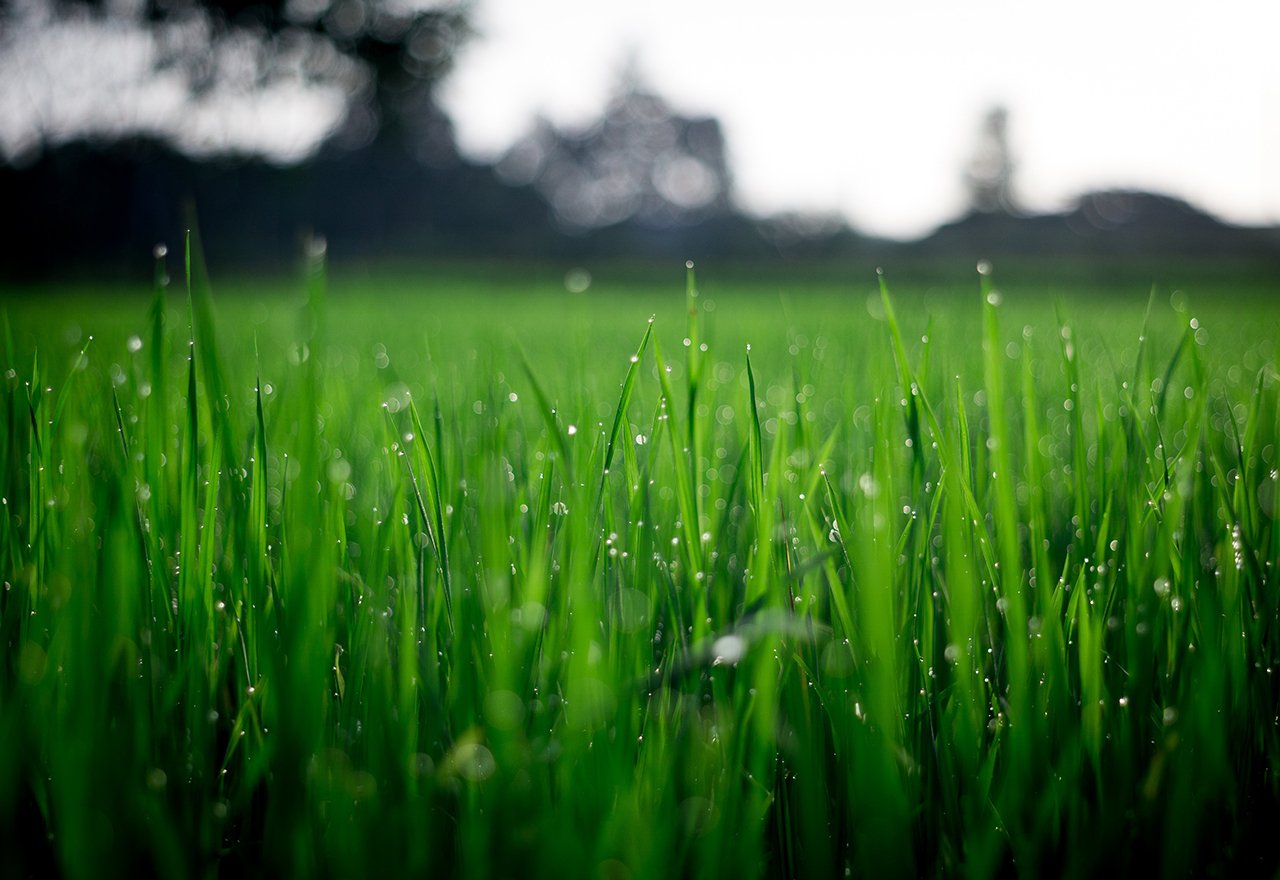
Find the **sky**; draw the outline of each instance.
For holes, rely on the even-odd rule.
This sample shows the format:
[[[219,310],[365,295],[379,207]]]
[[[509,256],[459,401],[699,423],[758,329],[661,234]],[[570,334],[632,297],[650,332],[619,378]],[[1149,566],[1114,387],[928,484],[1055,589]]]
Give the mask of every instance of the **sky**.
[[[478,38],[465,48],[441,95],[464,151],[478,160],[498,158],[541,113],[560,125],[583,125],[598,115],[628,58],[634,58],[647,82],[684,114],[718,116],[724,127],[740,205],[757,215],[792,210],[839,213],[864,232],[899,237],[919,236],[964,211],[963,169],[977,146],[983,115],[996,103],[1007,107],[1017,193],[1026,209],[1059,210],[1085,191],[1122,186],[1178,195],[1234,223],[1280,224],[1280,3],[1261,0],[1198,1],[1076,0],[1072,3],[915,0],[869,3],[852,0],[643,0],[479,0],[475,10]]]

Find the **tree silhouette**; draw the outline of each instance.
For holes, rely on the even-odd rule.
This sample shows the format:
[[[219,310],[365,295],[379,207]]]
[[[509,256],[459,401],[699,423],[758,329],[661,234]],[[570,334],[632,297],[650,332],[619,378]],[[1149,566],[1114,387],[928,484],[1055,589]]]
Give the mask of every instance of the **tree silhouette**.
[[[1019,212],[1014,190],[1013,180],[1016,164],[1012,156],[1008,141],[1008,112],[1003,106],[994,106],[985,115],[978,145],[965,171],[964,180],[968,191],[971,210],[981,213],[1000,213],[1013,214]]]
[[[633,62],[627,65],[601,117],[583,130],[560,130],[543,118],[504,156],[497,169],[510,183],[532,184],[551,206],[561,224],[570,229],[584,230],[630,221],[657,228],[687,225],[730,212],[732,187],[721,126],[716,118],[683,116],[644,83]]]
[[[158,137],[195,156],[244,151],[288,162],[304,158],[307,150],[295,145],[275,145],[253,126],[282,128],[290,117],[311,151],[332,135],[336,144],[357,149],[375,140],[399,143],[427,162],[452,149],[452,132],[434,100],[435,86],[450,69],[458,47],[469,35],[470,3],[443,0],[13,0],[0,0],[0,75],[11,82],[0,85],[0,108],[7,103],[19,109],[0,130],[0,155],[85,138]],[[329,121],[320,131],[313,130],[321,116]],[[105,72],[96,82],[85,69]],[[237,131],[245,148],[237,150]],[[24,123],[30,131],[14,133]]]

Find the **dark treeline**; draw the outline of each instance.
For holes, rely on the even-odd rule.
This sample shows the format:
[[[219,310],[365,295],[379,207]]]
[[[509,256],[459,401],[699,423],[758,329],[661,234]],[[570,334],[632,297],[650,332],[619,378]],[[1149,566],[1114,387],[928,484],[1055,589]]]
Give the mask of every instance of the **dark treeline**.
[[[195,219],[213,264],[257,269],[293,266],[308,235],[325,235],[334,261],[434,261],[477,259],[546,260],[552,261],[716,259],[722,261],[832,264],[852,260],[895,264],[971,262],[977,258],[1128,263],[1169,259],[1227,263],[1266,273],[1280,273],[1280,230],[1232,227],[1178,199],[1149,193],[1116,191],[1087,194],[1070,211],[1046,216],[974,211],[915,242],[893,242],[861,236],[844,224],[797,216],[750,218],[728,206],[690,219],[669,218],[662,222],[634,216],[595,228],[569,228],[533,183],[513,185],[487,166],[455,158],[430,167],[402,154],[367,151],[335,153],[290,168],[248,159],[194,160],[156,141],[135,140],[105,145],[80,141],[44,151],[35,163],[20,169],[0,165],[0,275],[11,279],[99,274],[145,277],[155,243],[177,243]]]
[[[192,158],[159,139],[78,140],[44,149],[35,160],[21,168],[0,165],[0,241],[0,272],[10,278],[109,271],[132,274],[145,270],[155,243],[180,241],[188,227],[197,222],[208,254],[217,264],[259,268],[292,264],[308,236],[324,235],[335,260],[566,259],[685,259],[690,255],[737,260],[767,258],[806,238],[789,231],[795,224],[762,224],[734,210],[718,125],[714,120],[686,120],[672,113],[656,96],[637,91],[619,95],[602,121],[584,132],[563,133],[541,123],[496,166],[469,162],[455,149],[446,119],[428,162],[405,140],[383,135],[354,150],[331,144],[311,160],[286,166],[251,157]],[[688,155],[688,136],[712,131],[706,161]],[[774,227],[782,234],[778,243],[767,238]],[[674,167],[664,189],[662,171]]]
[[[563,130],[542,119],[493,166],[461,157],[435,91],[470,34],[468,4],[428,3],[412,8],[378,0],[348,0],[296,5],[280,0],[149,0],[128,16],[111,4],[67,0],[46,18],[30,17],[39,3],[0,2],[0,52],[18,52],[23,39],[55,38],[59,21],[97,22],[104,39],[78,51],[110,54],[110,34],[131,28],[154,41],[154,76],[178,77],[189,96],[179,116],[136,132],[92,111],[81,124],[14,134],[0,142],[0,279],[88,275],[146,276],[155,244],[177,244],[194,223],[215,266],[257,269],[294,266],[305,238],[323,235],[336,262],[503,259],[565,262],[712,259],[722,262],[821,266],[851,262],[922,266],[983,258],[1101,265],[1175,259],[1234,264],[1256,274],[1280,275],[1280,231],[1231,227],[1177,199],[1149,193],[1116,191],[1086,194],[1062,214],[1032,215],[1019,208],[1003,109],[988,113],[971,165],[962,171],[970,199],[969,213],[917,242],[892,242],[863,236],[839,218],[796,215],[748,217],[737,206],[725,138],[716,118],[684,116],[648,87],[629,63],[598,120],[580,129]],[[314,151],[303,155],[266,158],[267,150],[191,141],[188,114],[273,89],[340,89],[347,107],[341,120]],[[23,88],[44,94],[35,78]],[[240,49],[257,45],[251,62]]]

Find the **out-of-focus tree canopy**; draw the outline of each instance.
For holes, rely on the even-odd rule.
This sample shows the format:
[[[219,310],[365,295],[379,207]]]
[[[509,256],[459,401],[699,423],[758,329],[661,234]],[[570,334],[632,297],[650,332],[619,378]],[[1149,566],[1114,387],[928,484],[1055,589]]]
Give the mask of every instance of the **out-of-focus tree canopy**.
[[[723,131],[715,117],[684,117],[644,84],[634,64],[628,64],[600,118],[584,129],[562,131],[543,118],[502,158],[497,172],[511,184],[532,184],[548,202],[562,226],[572,230],[588,230],[631,220],[656,228],[688,225],[732,212],[732,186]]]
[[[965,183],[968,190],[971,210],[981,213],[1017,213],[1019,209],[1014,186],[1015,163],[1008,139],[1008,114],[1004,106],[991,107],[984,117],[978,145],[965,171]]]
[[[457,49],[469,35],[470,3],[459,0],[0,0],[0,158],[18,161],[48,146],[75,140],[156,137],[194,156],[244,152],[287,163],[304,159],[329,140],[342,147],[359,148],[377,138],[398,141],[427,163],[452,153],[452,133],[433,99],[434,87],[451,67]]]

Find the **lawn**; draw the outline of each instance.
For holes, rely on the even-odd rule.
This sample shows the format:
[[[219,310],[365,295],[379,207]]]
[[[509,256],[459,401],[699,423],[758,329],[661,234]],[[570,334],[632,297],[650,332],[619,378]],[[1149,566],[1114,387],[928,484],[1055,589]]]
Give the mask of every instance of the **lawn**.
[[[79,286],[4,290],[0,566],[0,869],[5,876],[224,875],[700,876],[1273,874],[1280,862],[1280,591],[1276,582],[1280,313],[1273,286],[1201,278],[1183,288],[962,274],[934,284],[859,275],[838,280],[674,270],[656,278],[603,271],[586,290],[548,269],[326,274],[318,257],[300,279],[208,281],[169,255],[169,288]]]

